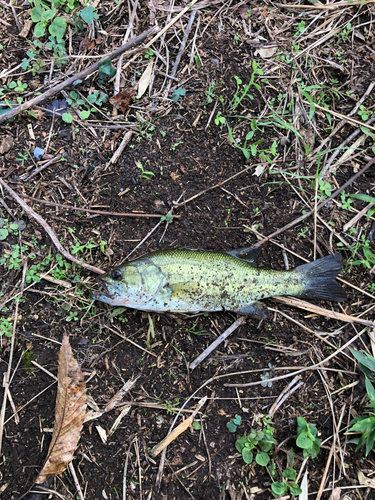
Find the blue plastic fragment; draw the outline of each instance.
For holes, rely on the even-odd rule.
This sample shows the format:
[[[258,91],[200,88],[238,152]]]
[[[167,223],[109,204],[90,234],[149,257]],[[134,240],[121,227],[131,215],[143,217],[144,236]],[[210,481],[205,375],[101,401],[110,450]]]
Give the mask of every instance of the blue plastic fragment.
[[[44,154],[45,152],[46,151],[38,147],[37,146],[34,150],[34,155],[39,161]]]

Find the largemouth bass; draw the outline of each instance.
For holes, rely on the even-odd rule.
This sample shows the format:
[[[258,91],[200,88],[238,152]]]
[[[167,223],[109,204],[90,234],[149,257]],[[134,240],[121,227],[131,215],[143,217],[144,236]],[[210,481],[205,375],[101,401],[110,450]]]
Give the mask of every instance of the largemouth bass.
[[[259,247],[249,247],[243,249],[226,252],[213,252],[201,250],[177,249],[154,252],[118,267],[99,278],[105,290],[104,294],[96,293],[93,298],[112,305],[157,312],[177,312],[190,313],[220,311],[231,311],[242,314],[247,314],[257,318],[264,318],[267,314],[267,308],[258,300],[277,295],[290,295],[303,298],[323,299],[333,301],[346,301],[345,291],[335,279],[342,268],[341,254],[331,255],[300,266],[290,271],[274,271],[255,268]]]

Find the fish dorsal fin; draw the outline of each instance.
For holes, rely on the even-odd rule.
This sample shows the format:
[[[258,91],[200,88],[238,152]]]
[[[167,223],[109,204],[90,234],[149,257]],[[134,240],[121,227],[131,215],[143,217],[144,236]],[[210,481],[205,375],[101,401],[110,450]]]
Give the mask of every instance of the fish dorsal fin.
[[[259,255],[260,247],[259,247],[253,246],[255,247],[246,247],[239,249],[232,250],[227,252],[226,253],[232,256],[245,261],[255,266],[256,266],[258,257]]]

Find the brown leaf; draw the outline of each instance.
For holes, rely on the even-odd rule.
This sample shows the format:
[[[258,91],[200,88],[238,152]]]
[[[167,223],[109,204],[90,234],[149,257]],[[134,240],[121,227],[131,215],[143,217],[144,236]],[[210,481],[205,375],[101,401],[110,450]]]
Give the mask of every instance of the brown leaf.
[[[135,94],[135,89],[127,89],[121,92],[120,92],[109,99],[109,102],[115,107],[113,108],[118,108],[123,114],[126,111]]]
[[[86,412],[86,388],[82,372],[76,360],[73,355],[68,336],[64,336],[59,356],[58,383],[55,412],[55,423],[51,442],[44,465],[36,480],[37,485],[43,483],[48,477],[62,473],[73,458],[73,454],[78,444],[79,439]]]
[[[170,176],[174,181],[178,179],[180,176],[177,171],[175,172],[170,173]]]
[[[84,50],[92,50],[95,46],[96,45],[95,40],[91,40],[87,37],[86,37],[82,40],[81,44],[81,48]]]

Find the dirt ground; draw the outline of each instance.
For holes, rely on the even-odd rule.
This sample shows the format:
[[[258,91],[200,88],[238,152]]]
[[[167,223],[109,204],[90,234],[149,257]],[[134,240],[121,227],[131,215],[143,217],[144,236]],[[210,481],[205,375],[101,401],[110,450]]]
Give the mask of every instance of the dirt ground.
[[[47,223],[67,253],[103,271],[153,250],[186,247],[225,251],[253,245],[310,210],[354,177],[374,156],[375,137],[374,92],[375,71],[374,4],[355,2],[329,10],[320,3],[288,4],[228,1],[200,1],[175,22],[145,51],[118,73],[119,90],[137,93],[116,112],[110,101],[98,104],[87,119],[82,112],[91,108],[85,99],[96,91],[114,99],[116,76],[95,73],[1,124],[0,135],[0,343],[0,371],[10,376],[9,396],[3,411],[0,494],[3,500],[18,498],[30,488],[46,458],[54,421],[58,351],[66,333],[87,380],[88,410],[100,410],[127,381],[141,375],[118,407],[84,424],[73,464],[81,494],[69,469],[50,481],[51,498],[122,499],[125,486],[127,499],[272,499],[271,482],[282,480],[254,462],[247,465],[235,446],[236,439],[265,427],[269,410],[299,368],[307,368],[300,376],[301,386],[288,396],[272,418],[275,439],[282,444],[274,455],[279,472],[286,467],[286,450],[294,448],[298,485],[308,470],[308,498],[371,499],[374,494],[357,473],[373,478],[375,455],[348,443],[349,421],[364,412],[366,404],[364,378],[348,349],[339,349],[351,340],[350,347],[373,352],[371,325],[338,320],[268,299],[269,317],[261,321],[250,317],[192,371],[189,364],[239,317],[234,312],[188,315],[151,313],[110,306],[90,298],[98,288],[95,272],[62,258],[46,229]],[[1,1],[0,97],[3,110],[47,91],[118,48],[121,44],[153,26],[166,27],[182,10],[186,2],[93,2],[98,18],[88,25],[79,16],[84,6],[61,2],[58,14],[70,22],[64,37],[66,56],[61,65],[44,35],[35,49],[30,4],[17,0],[11,5]],[[367,200],[348,197],[352,194],[374,196],[375,168],[371,166],[325,207],[261,245],[259,268],[284,270],[338,251],[343,254],[346,303],[315,301],[318,306],[370,322],[374,320],[374,221]],[[318,457],[305,461],[295,442],[298,416],[315,425],[322,443]],[[167,447],[164,464],[149,451],[175,427],[189,416],[203,396],[208,398],[190,427]],[[54,100],[74,99],[68,122],[46,110]],[[5,185],[11,188],[43,219],[44,225],[25,213]],[[227,386],[261,381],[266,377],[285,375],[291,377],[246,387]],[[114,155],[129,130],[133,133],[117,160]],[[239,414],[242,423],[231,433],[226,425]],[[146,83],[143,96],[137,98],[141,77]],[[117,429],[110,433],[113,424],[127,405]],[[68,209],[64,205],[91,209],[94,213]],[[125,52],[121,68],[133,57]],[[100,427],[107,435],[106,443],[100,438]],[[308,369],[321,361],[320,369]],[[21,32],[29,22],[29,33]],[[33,59],[27,52],[34,46]]]

